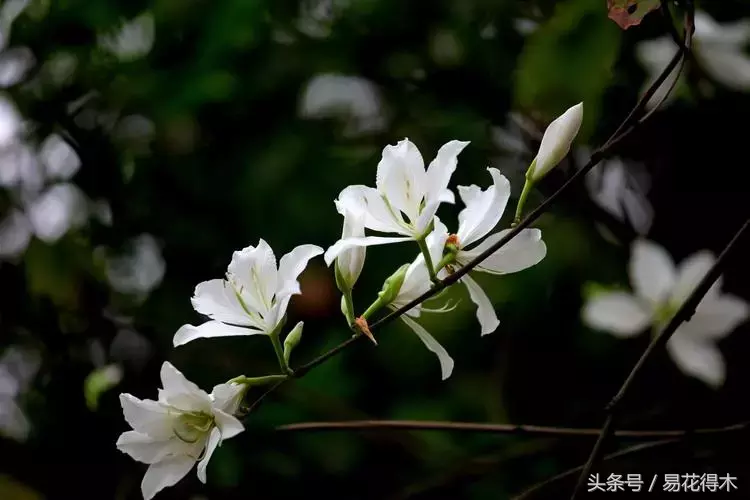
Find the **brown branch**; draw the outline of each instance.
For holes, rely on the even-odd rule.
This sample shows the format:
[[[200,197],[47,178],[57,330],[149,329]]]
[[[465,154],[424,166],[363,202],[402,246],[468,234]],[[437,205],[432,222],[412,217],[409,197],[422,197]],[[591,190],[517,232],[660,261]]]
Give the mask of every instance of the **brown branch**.
[[[452,285],[482,262],[508,243],[522,231],[527,228],[552,206],[557,200],[601,161],[612,153],[615,147],[644,121],[639,119],[648,102],[663,84],[683,58],[692,36],[692,29],[686,29],[685,45],[679,49],[662,72],[640,98],[635,106],[602,146],[592,153],[589,162],[571,176],[565,183],[515,226],[502,238],[488,248],[474,259],[443,280],[439,280],[432,288],[413,300],[370,325],[370,331],[372,332],[391,322],[413,308],[433,297],[446,288]],[[344,350],[362,338],[362,335],[357,335],[343,342],[309,362],[295,369],[291,378],[300,378],[311,370]],[[250,412],[258,407],[265,398],[279,388],[286,381],[282,381],[268,388],[250,407]],[[686,26],[692,26],[692,15],[686,15]]]
[[[426,421],[412,420],[360,420],[358,421],[345,421],[307,422],[278,426],[276,430],[285,432],[316,431],[369,430],[397,430],[428,431],[432,430],[458,432],[505,434],[519,434],[565,436],[598,436],[602,430],[595,428],[572,428],[548,426],[504,424],[494,424],[463,422]],[[691,435],[713,434],[731,432],[743,430],[749,426],[750,422],[743,422],[723,427],[698,429],[690,430],[621,430],[614,433],[617,437],[637,438],[641,439],[685,437]]]

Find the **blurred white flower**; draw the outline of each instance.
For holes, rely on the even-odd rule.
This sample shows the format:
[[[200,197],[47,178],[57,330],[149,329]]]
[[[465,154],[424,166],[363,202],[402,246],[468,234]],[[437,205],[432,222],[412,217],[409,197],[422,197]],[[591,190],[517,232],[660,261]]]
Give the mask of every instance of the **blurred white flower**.
[[[190,381],[170,363],[166,362],[161,367],[161,377],[163,388],[159,390],[158,400],[141,400],[129,394],[121,394],[120,399],[125,419],[133,429],[122,434],[117,441],[117,448],[139,462],[150,464],[141,484],[143,500],[149,500],[161,490],[177,483],[197,464],[197,474],[201,482],[206,483],[206,468],[215,450],[224,440],[235,436],[244,430],[242,423],[233,415],[237,409],[244,386],[237,384],[222,384],[215,386],[210,395]]]
[[[425,171],[424,161],[417,147],[407,138],[394,145],[384,147],[382,158],[377,167],[376,188],[360,185],[347,186],[340,194],[338,200],[342,208],[362,215],[365,227],[374,231],[403,235],[398,237],[382,237],[378,236],[350,237],[339,240],[326,251],[325,260],[328,266],[342,252],[350,248],[418,240],[425,237],[440,204],[444,202],[453,203],[455,197],[448,185],[457,165],[457,157],[469,143],[465,141],[452,140],[442,146]]]
[[[191,303],[198,313],[208,316],[211,320],[198,326],[184,325],[178,330],[173,339],[174,347],[179,346],[196,339],[259,334],[270,335],[277,331],[284,319],[291,296],[301,293],[298,278],[311,259],[323,253],[323,248],[308,244],[298,246],[281,258],[277,266],[275,255],[268,243],[261,239],[256,247],[250,246],[234,253],[227,270],[226,279],[215,279],[197,284]]]
[[[361,77],[335,74],[321,74],[314,77],[306,84],[300,101],[299,112],[303,118],[320,118],[341,117],[345,124],[344,134],[348,136],[355,136],[379,131],[385,128],[386,120],[379,91],[373,83]]]
[[[299,15],[296,21],[296,26],[299,31],[310,37],[320,39],[330,36],[332,26],[337,17],[341,15],[342,11],[349,5],[351,0],[304,0],[300,2],[300,10]]]
[[[22,119],[15,106],[11,101],[0,93],[0,150],[10,146],[18,140],[18,136],[22,128]]]
[[[525,36],[529,35],[533,33],[538,29],[539,23],[534,20],[526,18],[519,18],[513,21],[514,27],[517,32],[521,35]]]
[[[493,185],[484,190],[475,185],[467,186],[458,186],[459,195],[466,207],[458,215],[459,225],[457,233],[448,237],[447,229],[442,225],[447,243],[454,248],[448,250],[455,252],[454,264],[459,267],[464,266],[505,236],[511,230],[503,230],[486,237],[493,230],[500,220],[510,197],[510,183],[496,168],[487,168],[493,180]],[[475,267],[474,270],[496,275],[503,275],[521,271],[537,264],[546,256],[546,245],[542,239],[540,229],[523,229],[518,235]],[[477,318],[481,327],[481,334],[485,335],[495,331],[499,324],[492,302],[481,287],[470,275],[466,274],[459,281],[465,285],[472,301],[477,305]],[[443,269],[437,275],[441,278],[445,278],[452,269]]]
[[[155,24],[151,13],[147,12],[129,21],[124,23],[111,33],[101,34],[98,39],[99,46],[103,49],[117,56],[120,60],[127,61],[133,60],[144,56],[149,53],[153,46],[155,37]]]
[[[148,293],[162,281],[165,271],[165,264],[158,242],[151,234],[142,234],[129,242],[125,253],[106,258],[106,276],[111,286],[120,293],[138,295],[144,295]]]
[[[16,18],[23,12],[30,3],[31,0],[5,0],[0,7],[0,50],[2,50],[6,47],[10,37],[11,27]]]
[[[30,228],[30,224],[24,213],[19,210],[15,209],[0,222],[0,257],[12,259],[17,258],[24,253],[31,239],[32,235]]]
[[[75,150],[64,140],[58,134],[51,134],[42,143],[39,154],[41,160],[46,169],[48,179],[57,180],[67,180],[73,177],[80,167],[81,162]]]
[[[35,58],[31,50],[25,47],[16,47],[3,51],[0,55],[0,88],[6,88],[15,85],[21,81],[35,64]]]
[[[648,174],[640,164],[626,163],[620,158],[615,157],[604,161],[597,167],[587,173],[585,179],[586,188],[592,200],[603,209],[619,220],[630,224],[639,235],[646,235],[649,231],[653,222],[654,212],[652,206],[647,196],[650,182]],[[581,148],[576,153],[579,165],[583,166],[590,156],[585,149]]]
[[[695,29],[693,41],[693,53],[698,63],[709,75],[728,88],[738,91],[750,91],[750,57],[744,50],[750,41],[750,19],[743,19],[734,23],[720,24],[703,11],[697,11],[695,15]],[[656,39],[642,42],[636,46],[636,55],[648,73],[648,77],[644,89],[650,86],[679,49],[669,36],[665,36]],[[664,94],[679,75],[679,68],[675,68],[665,83],[649,102],[650,107],[662,100]],[[665,103],[674,99],[675,93],[672,93]]]
[[[35,351],[14,347],[8,347],[0,360],[0,433],[13,439],[20,441],[26,440],[30,430],[30,424],[25,414],[17,401],[18,397],[27,391],[40,366],[41,360],[39,354]]]
[[[644,240],[638,240],[633,244],[629,269],[630,280],[635,294],[621,292],[602,292],[589,299],[585,305],[582,314],[583,321],[595,329],[607,331],[621,339],[635,336],[651,326],[655,335],[664,328],[715,262],[713,254],[707,251],[700,251],[687,258],[677,267],[666,250],[654,243]],[[750,309],[747,302],[735,296],[721,293],[721,279],[716,281],[697,307],[691,319],[681,324],[668,341],[667,350],[679,369],[688,375],[699,379],[714,388],[721,386],[725,378],[725,363],[716,342],[730,333],[750,316]]]
[[[79,227],[86,222],[88,215],[86,209],[86,197],[77,186],[71,183],[60,183],[52,186],[39,196],[27,209],[26,213],[30,223],[30,228],[37,237],[46,243],[52,243],[58,240],[71,229]]]

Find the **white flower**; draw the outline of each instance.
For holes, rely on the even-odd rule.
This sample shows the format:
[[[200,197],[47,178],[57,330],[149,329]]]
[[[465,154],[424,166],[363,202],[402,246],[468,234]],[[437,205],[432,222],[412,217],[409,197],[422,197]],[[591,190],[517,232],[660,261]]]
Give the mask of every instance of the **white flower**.
[[[458,187],[459,195],[466,206],[459,214],[459,231],[446,240],[456,248],[455,265],[464,266],[506,235],[511,230],[503,230],[491,235],[472,248],[468,248],[481,240],[496,226],[503,214],[510,196],[510,183],[496,168],[487,168],[493,180],[493,185],[484,190],[475,185]],[[478,265],[473,270],[499,275],[517,272],[537,264],[546,256],[546,247],[539,229],[524,229],[520,233]],[[466,287],[472,300],[477,306],[477,318],[481,326],[482,335],[493,333],[499,324],[492,303],[482,288],[467,273],[460,280]],[[443,270],[438,274],[441,278],[448,274]]]
[[[234,253],[225,279],[215,279],[200,283],[195,289],[192,305],[198,313],[208,316],[211,320],[199,326],[185,325],[178,330],[173,339],[174,346],[182,345],[195,339],[242,335],[269,334],[275,331],[284,317],[291,296],[300,293],[299,283],[297,279],[312,258],[323,253],[322,248],[314,245],[300,245],[281,258],[277,269],[276,258],[270,246],[261,238],[257,247],[250,246]]]
[[[570,150],[572,143],[579,131],[583,118],[583,103],[579,103],[567,110],[550,124],[545,131],[537,154],[527,174],[531,181],[536,182],[542,178],[561,161],[563,160]]]
[[[215,386],[210,395],[185,378],[183,374],[166,361],[160,370],[163,389],[159,390],[158,400],[141,400],[129,394],[121,394],[120,399],[125,419],[134,430],[123,433],[117,441],[117,448],[139,462],[148,463],[149,467],[141,483],[141,488],[144,499],[148,500],[164,488],[175,484],[187,474],[198,461],[197,472],[199,480],[206,483],[206,468],[213,453],[223,440],[233,437],[244,430],[241,422],[232,415],[237,411],[244,386],[237,384],[222,384]]]
[[[750,20],[746,19],[727,24],[719,24],[705,12],[697,11],[695,15],[695,28],[692,52],[700,66],[712,77],[730,89],[738,91],[750,91],[750,57],[744,52],[744,48],[750,41]],[[636,55],[649,74],[644,88],[648,88],[667,65],[678,49],[670,37],[666,36],[639,43],[636,47]],[[675,69],[650,101],[650,106],[662,100],[663,95],[680,75],[679,68]],[[673,98],[674,92],[667,101]]]
[[[665,327],[680,307],[716,261],[709,251],[700,251],[687,258],[677,268],[667,252],[661,247],[649,241],[638,240],[633,245],[629,269],[630,280],[635,293],[607,292],[597,295],[585,304],[582,315],[585,322],[594,328],[606,331],[620,338],[632,337],[652,325],[655,334]],[[746,302],[737,297],[720,292],[721,280],[717,280],[701,301],[690,321],[682,323],[668,341],[667,350],[679,369],[688,375],[698,378],[713,387],[722,386],[725,376],[725,367],[723,358],[715,343],[747,319],[750,311]]]
[[[362,246],[358,247],[353,247],[340,253],[336,259],[336,271],[344,283],[342,283],[347,289],[351,290],[358,279],[363,268],[366,256],[366,248]],[[337,200],[335,201],[337,209],[344,217],[342,233],[342,239],[354,237],[364,237],[364,227],[363,214],[359,212],[347,208],[347,204]]]
[[[387,306],[394,310],[404,306],[430,289],[431,283],[429,273],[425,264],[424,256],[420,254],[408,267],[401,287],[395,299]],[[448,308],[438,309],[428,309],[421,304],[407,311],[400,317],[414,332],[429,350],[437,355],[441,368],[442,380],[446,379],[451,375],[454,365],[453,359],[434,337],[414,319],[420,317],[422,312],[446,312]],[[434,263],[440,260],[448,233],[444,225],[436,216],[435,221],[435,230],[425,239],[429,252]]]
[[[107,34],[100,35],[98,38],[98,43],[101,48],[113,54],[122,60],[128,61],[142,57],[149,53],[153,46],[155,35],[155,25],[153,17],[148,11],[131,20],[122,24],[117,30]]]
[[[340,193],[338,201],[344,208],[363,215],[364,226],[374,231],[398,234],[402,237],[385,237],[373,236],[340,239],[324,253],[326,262],[329,266],[339,253],[351,247],[376,245],[421,239],[427,233],[441,202],[454,203],[454,195],[448,188],[449,181],[457,165],[457,155],[470,143],[454,140],[442,146],[434,159],[425,171],[423,158],[415,145],[407,138],[394,145],[384,147],[382,158],[377,167],[376,188],[359,185],[349,186]]]

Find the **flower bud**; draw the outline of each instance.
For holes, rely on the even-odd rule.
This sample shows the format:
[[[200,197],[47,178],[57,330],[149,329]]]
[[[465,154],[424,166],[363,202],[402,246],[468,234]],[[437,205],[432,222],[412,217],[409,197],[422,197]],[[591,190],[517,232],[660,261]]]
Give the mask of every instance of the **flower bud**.
[[[385,281],[381,290],[378,294],[378,300],[383,305],[387,305],[395,300],[404,282],[407,270],[411,264],[404,264],[388,278]]]
[[[583,103],[579,103],[569,109],[550,124],[545,131],[537,156],[533,161],[526,174],[526,178],[532,182],[537,182],[564,159],[570,150],[572,143],[579,131],[583,117]]]
[[[298,345],[301,340],[303,327],[303,323],[301,320],[289,333],[286,337],[283,345],[284,345],[283,357],[286,364],[289,365],[290,356],[294,348]]]
[[[335,266],[335,274],[337,287],[344,293],[351,290],[359,277],[364,265],[366,254],[366,249],[362,246],[357,246],[344,251],[337,256]],[[342,235],[342,239],[354,237],[365,237],[364,224],[362,219],[362,215],[342,207],[337,203],[338,208],[344,217]]]

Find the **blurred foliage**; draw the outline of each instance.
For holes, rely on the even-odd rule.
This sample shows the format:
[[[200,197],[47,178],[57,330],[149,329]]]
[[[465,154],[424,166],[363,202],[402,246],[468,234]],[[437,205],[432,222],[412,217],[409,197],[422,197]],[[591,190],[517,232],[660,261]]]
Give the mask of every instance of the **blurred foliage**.
[[[274,354],[266,339],[251,337],[198,341],[173,350],[171,338],[180,324],[200,322],[189,301],[196,283],[223,275],[233,251],[265,238],[279,255],[304,242],[328,246],[339,237],[341,220],[331,200],[348,184],[372,184],[382,146],[409,136],[428,159],[450,138],[472,141],[461,155],[453,184],[487,186],[486,165],[498,166],[512,181],[514,196],[533,153],[514,155],[496,143],[494,132],[510,123],[509,113],[522,113],[537,132],[564,108],[584,100],[587,112],[578,145],[597,146],[634,104],[646,75],[632,54],[637,42],[665,34],[663,18],[656,12],[625,32],[608,18],[605,0],[475,0],[420,3],[395,0],[264,1],[260,0],[144,0],[130,1],[34,0],[13,24],[10,46],[29,46],[37,61],[23,82],[6,90],[30,125],[27,141],[38,145],[50,132],[65,132],[83,164],[72,180],[92,200],[106,200],[111,210],[111,225],[94,218],[52,244],[34,238],[22,256],[0,265],[0,331],[2,347],[21,344],[41,351],[43,363],[30,388],[19,399],[32,425],[27,441],[0,441],[0,498],[140,498],[139,485],[145,467],[117,451],[113,443],[126,428],[117,397],[120,392],[155,398],[160,364],[167,358],[204,389],[238,375],[257,376],[275,370]],[[579,188],[538,221],[549,250],[542,264],[514,276],[476,278],[492,297],[501,325],[494,334],[480,338],[473,305],[462,287],[448,293],[460,303],[453,315],[426,317],[424,324],[457,360],[453,377],[441,383],[436,358],[399,321],[380,332],[378,348],[362,342],[270,397],[247,421],[247,431],[222,445],[208,467],[208,485],[200,485],[194,473],[156,498],[291,498],[324,490],[329,498],[504,498],[586,459],[590,441],[424,432],[274,433],[273,426],[300,421],[395,418],[489,421],[584,427],[600,425],[602,410],[649,339],[623,341],[584,328],[578,318],[586,283],[627,287],[627,247],[634,234],[611,220]],[[645,164],[654,182],[649,195],[657,214],[651,237],[668,247],[678,260],[701,248],[720,249],[746,214],[746,186],[733,166],[746,157],[743,119],[750,111],[750,96],[717,87],[709,100],[701,91],[657,114],[616,153]],[[745,418],[747,329],[745,325],[722,344],[729,370],[726,386],[717,393],[681,375],[666,357],[658,357],[628,404],[623,426],[657,428],[711,427]],[[302,276],[303,295],[293,298],[288,326],[305,321],[304,338],[293,354],[293,364],[300,364],[348,337],[332,275],[318,258]],[[747,464],[742,437],[616,463],[615,472],[700,472],[713,463],[725,473]],[[309,80],[327,74],[362,77],[373,86],[343,108],[315,118],[299,116]],[[162,279],[156,264],[130,283],[146,283],[143,293],[118,290],[107,257],[131,253],[134,239],[152,234],[166,268]],[[413,257],[414,248],[404,245],[371,248],[354,299],[359,308],[369,303],[387,275]],[[124,60],[96,41],[147,10],[153,15],[155,39],[146,56]],[[722,23],[750,16],[746,1],[701,2]],[[725,276],[725,288],[748,298],[747,265],[735,258]],[[553,172],[529,201],[530,208],[565,180],[574,167],[568,163]],[[96,370],[113,363],[123,366],[122,380],[115,387]],[[454,228],[459,207],[444,206],[440,218]],[[385,126],[362,130],[357,125],[374,112]],[[2,216],[18,203],[5,192],[0,198]],[[541,138],[532,133],[521,138],[531,153]],[[596,229],[604,223],[615,236],[614,243]]]

